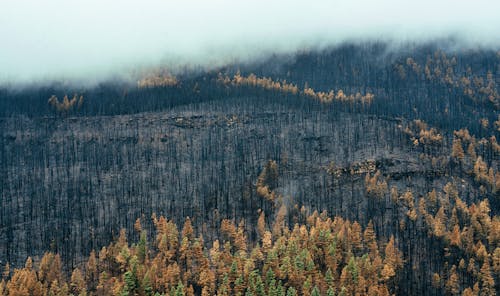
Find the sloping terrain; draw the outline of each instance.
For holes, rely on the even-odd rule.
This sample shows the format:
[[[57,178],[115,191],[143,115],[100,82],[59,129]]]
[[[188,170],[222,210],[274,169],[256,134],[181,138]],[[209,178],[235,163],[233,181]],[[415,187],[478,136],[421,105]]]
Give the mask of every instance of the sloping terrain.
[[[194,228],[209,242],[218,238],[221,219],[245,220],[250,242],[260,240],[256,227],[260,209],[271,218],[285,205],[289,224],[303,209],[309,214],[326,210],[330,214],[357,221],[365,228],[371,220],[380,241],[387,241],[392,235],[403,254],[404,266],[395,278],[398,295],[441,293],[450,290],[447,280],[463,259],[467,265],[474,258],[470,272],[461,266],[459,289],[472,288],[484,263],[490,262],[498,284],[498,226],[500,174],[498,168],[500,150],[495,137],[500,136],[496,122],[498,111],[499,56],[494,52],[446,53],[431,46],[398,53],[388,52],[382,44],[347,46],[319,53],[309,51],[293,57],[276,57],[262,64],[233,66],[202,74],[179,76],[178,80],[164,79],[132,86],[125,84],[109,84],[86,90],[57,86],[15,92],[3,90],[0,149],[0,265],[8,261],[15,267],[22,266],[29,255],[39,259],[47,249],[60,253],[69,271],[79,265],[90,252],[108,244],[124,227],[131,236],[137,218],[142,218],[143,227],[152,235],[154,226],[150,217],[154,214],[165,216],[180,225],[189,216]],[[85,100],[77,109],[77,103],[48,101],[52,93],[83,93]],[[451,237],[457,225],[461,236],[471,235],[470,241],[462,240],[458,246]],[[475,258],[480,244],[485,248],[488,260]],[[435,274],[444,279],[435,283]]]

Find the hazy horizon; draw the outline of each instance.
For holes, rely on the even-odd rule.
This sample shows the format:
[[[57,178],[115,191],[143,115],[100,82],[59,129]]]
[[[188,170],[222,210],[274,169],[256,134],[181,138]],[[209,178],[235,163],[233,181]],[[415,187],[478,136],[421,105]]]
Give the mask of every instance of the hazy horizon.
[[[174,67],[186,64],[198,65],[202,67],[214,67],[235,61],[251,61],[271,53],[292,53],[303,48],[318,49],[351,41],[426,42],[442,38],[454,37],[464,47],[499,48],[500,40],[497,36],[500,26],[500,19],[497,14],[500,9],[500,3],[496,1],[379,1],[375,4],[367,1],[281,1],[267,2],[262,0],[233,2],[229,1],[134,1],[68,1],[56,0],[43,3],[36,1],[21,0],[2,4],[0,11],[0,35],[2,42],[0,49],[0,83],[20,84],[64,80],[93,83],[114,77],[126,78],[130,70],[158,66]]]

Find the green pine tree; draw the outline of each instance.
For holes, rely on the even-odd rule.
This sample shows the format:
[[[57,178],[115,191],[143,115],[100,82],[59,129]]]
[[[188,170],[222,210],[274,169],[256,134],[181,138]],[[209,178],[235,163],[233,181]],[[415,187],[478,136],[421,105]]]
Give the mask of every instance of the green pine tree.
[[[297,292],[295,288],[294,287],[290,287],[287,289],[287,293],[286,296],[297,296]]]

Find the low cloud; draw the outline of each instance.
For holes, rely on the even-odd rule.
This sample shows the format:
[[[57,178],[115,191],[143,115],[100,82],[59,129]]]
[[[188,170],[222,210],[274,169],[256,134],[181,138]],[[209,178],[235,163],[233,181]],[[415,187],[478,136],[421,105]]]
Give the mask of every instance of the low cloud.
[[[213,67],[236,61],[251,61],[272,53],[292,53],[297,50],[306,48],[311,49],[331,46],[348,41],[367,41],[380,40],[398,43],[430,41],[441,38],[453,37],[458,39],[460,46],[496,48],[500,46],[498,35],[500,28],[500,2],[483,0],[473,1],[407,1],[401,0],[363,1],[359,0],[341,1],[332,0],[318,1],[274,1],[254,0],[250,1],[136,0],[113,1],[109,0],[59,0],[39,1],[15,0],[2,3],[0,11],[0,84],[21,84],[57,80],[93,83],[112,78],[127,78],[133,70],[162,65],[174,68],[187,64],[205,67]]]

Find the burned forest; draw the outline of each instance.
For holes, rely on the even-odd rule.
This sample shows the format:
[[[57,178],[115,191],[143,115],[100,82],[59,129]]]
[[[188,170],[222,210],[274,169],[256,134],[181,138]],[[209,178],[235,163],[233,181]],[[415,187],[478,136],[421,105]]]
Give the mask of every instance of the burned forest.
[[[441,42],[394,47],[384,42],[345,43],[320,50],[304,50],[291,54],[275,54],[254,62],[230,64],[213,69],[190,67],[176,71],[163,68],[152,69],[133,80],[111,80],[87,87],[58,82],[16,88],[0,87],[0,295],[497,295],[500,287],[500,142],[500,51],[489,49],[463,49]]]

